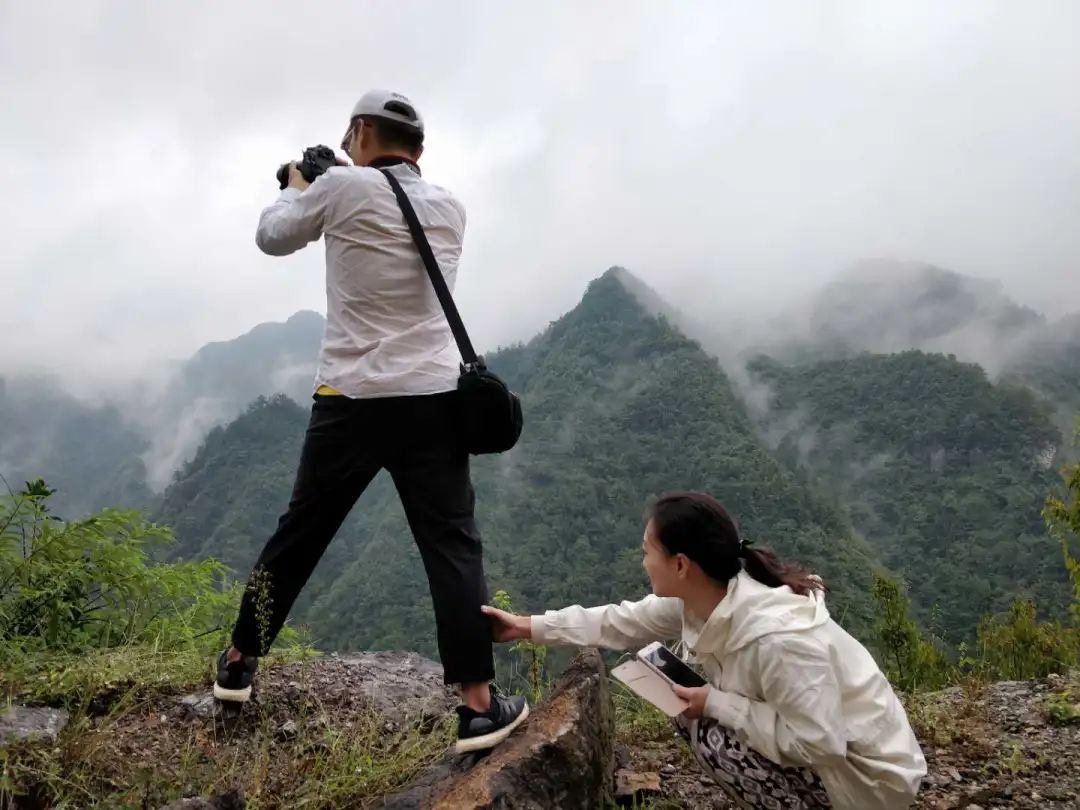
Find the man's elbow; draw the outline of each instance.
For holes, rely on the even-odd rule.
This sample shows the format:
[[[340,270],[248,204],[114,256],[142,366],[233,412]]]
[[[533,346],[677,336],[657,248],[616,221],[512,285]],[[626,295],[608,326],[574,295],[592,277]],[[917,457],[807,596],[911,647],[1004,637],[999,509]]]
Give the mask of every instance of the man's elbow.
[[[260,229],[256,234],[256,243],[259,249],[264,253],[271,256],[285,256],[294,252],[298,248],[284,240],[278,239]]]

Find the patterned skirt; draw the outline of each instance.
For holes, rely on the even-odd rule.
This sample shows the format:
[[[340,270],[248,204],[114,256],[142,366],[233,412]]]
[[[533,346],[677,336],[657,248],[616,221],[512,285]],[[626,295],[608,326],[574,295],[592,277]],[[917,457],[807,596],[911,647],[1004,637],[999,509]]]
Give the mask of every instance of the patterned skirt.
[[[747,810],[827,810],[832,807],[820,779],[808,768],[782,767],[740,742],[733,732],[711,719],[687,720],[680,716],[674,720],[678,732],[690,745],[702,769],[715,780],[727,796],[738,806]]]

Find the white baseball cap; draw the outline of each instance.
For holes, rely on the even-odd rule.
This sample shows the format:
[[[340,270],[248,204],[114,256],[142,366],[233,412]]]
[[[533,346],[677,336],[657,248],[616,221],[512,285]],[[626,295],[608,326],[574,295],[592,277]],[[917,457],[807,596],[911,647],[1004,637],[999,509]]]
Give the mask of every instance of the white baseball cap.
[[[351,115],[350,120],[362,115],[368,115],[393,121],[423,132],[424,126],[423,120],[413,103],[405,95],[387,90],[371,90],[363,95],[354,106]]]

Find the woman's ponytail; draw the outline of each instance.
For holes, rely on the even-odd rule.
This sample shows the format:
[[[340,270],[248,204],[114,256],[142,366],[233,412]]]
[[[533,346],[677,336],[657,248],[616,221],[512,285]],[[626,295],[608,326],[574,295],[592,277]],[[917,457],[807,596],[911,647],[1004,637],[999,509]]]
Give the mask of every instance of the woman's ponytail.
[[[741,537],[736,523],[720,503],[707,494],[698,492],[675,492],[661,495],[646,512],[646,521],[652,521],[656,537],[670,555],[681,553],[698,564],[710,578],[725,584],[743,568],[755,580],[771,587],[789,586],[796,594],[807,595],[814,590],[825,590],[822,581],[799,565],[783,562],[771,550],[756,547]]]
[[[753,547],[744,547],[742,555],[743,566],[747,573],[756,580],[771,587],[789,586],[793,592],[803,595],[808,595],[814,590],[820,590],[824,588],[822,581],[798,565],[783,562],[769,549]]]

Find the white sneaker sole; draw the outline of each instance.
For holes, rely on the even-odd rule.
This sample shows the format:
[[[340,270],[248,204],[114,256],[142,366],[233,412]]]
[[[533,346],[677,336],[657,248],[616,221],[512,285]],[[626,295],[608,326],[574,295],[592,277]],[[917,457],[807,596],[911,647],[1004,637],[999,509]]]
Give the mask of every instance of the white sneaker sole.
[[[491,748],[497,745],[507,738],[512,732],[526,720],[529,715],[529,707],[526,703],[520,715],[511,723],[505,727],[489,734],[457,741],[454,747],[454,754],[461,754]]]
[[[250,686],[242,689],[225,689],[215,682],[213,688],[213,695],[215,699],[227,702],[243,703],[248,701],[252,690]]]

